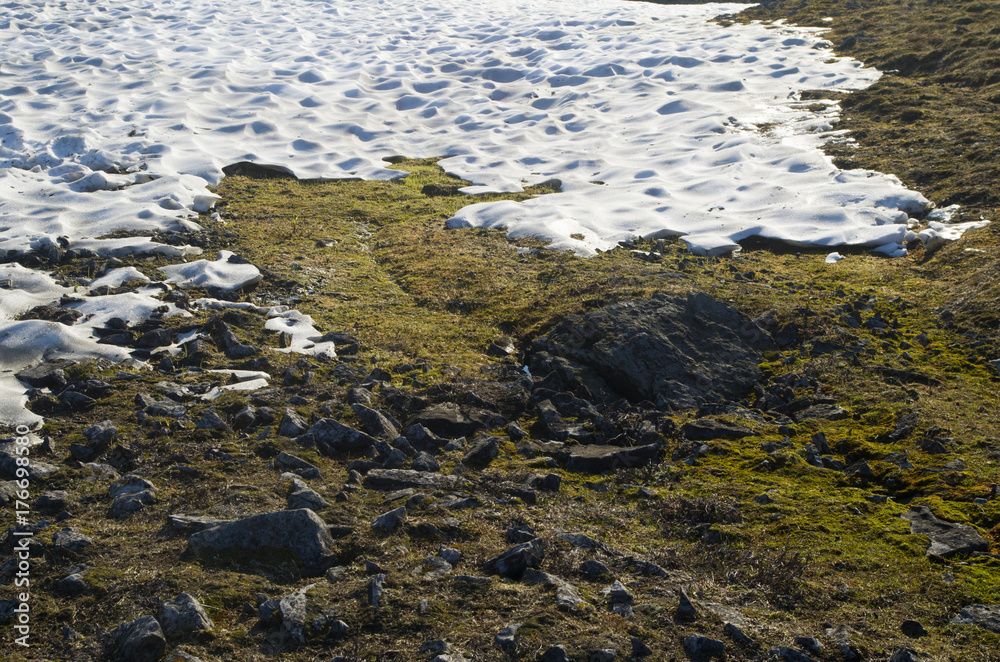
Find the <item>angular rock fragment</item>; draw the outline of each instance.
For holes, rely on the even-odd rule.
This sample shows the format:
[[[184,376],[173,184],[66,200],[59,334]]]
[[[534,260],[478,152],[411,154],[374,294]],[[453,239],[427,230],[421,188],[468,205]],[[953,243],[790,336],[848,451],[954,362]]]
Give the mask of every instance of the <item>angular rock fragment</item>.
[[[944,521],[936,517],[927,506],[918,505],[911,507],[910,511],[900,516],[911,523],[911,534],[920,534],[930,537],[931,543],[926,552],[928,556],[937,556],[946,557],[958,554],[967,554],[978,551],[986,551],[990,547],[987,542],[972,526]]]
[[[152,616],[146,616],[117,626],[108,634],[105,652],[105,657],[112,662],[157,662],[164,654],[166,646],[166,641],[159,623]]]
[[[541,539],[536,538],[531,541],[514,546],[503,553],[489,559],[484,566],[489,574],[496,574],[518,580],[528,568],[537,568],[544,557],[544,549]]]
[[[164,635],[168,637],[187,634],[192,632],[212,629],[214,624],[207,614],[199,601],[188,593],[181,593],[173,600],[162,603],[157,613],[156,619],[160,624]]]
[[[410,488],[421,489],[446,488],[454,488],[459,484],[458,476],[435,474],[411,470],[395,469],[371,469],[364,480],[364,486],[368,488],[389,491]]]
[[[194,534],[188,539],[188,549],[197,556],[208,556],[219,553],[277,551],[290,556],[299,562],[308,576],[320,576],[334,563],[333,540],[325,523],[312,510],[300,509],[260,514],[204,530]]]

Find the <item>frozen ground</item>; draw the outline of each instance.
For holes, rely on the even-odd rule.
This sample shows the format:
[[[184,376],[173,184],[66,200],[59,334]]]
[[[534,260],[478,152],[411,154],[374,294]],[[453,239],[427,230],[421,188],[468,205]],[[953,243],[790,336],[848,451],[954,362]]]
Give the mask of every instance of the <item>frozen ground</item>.
[[[0,252],[85,247],[108,255],[155,251],[180,257],[198,250],[157,244],[146,238],[106,239],[112,230],[143,232],[190,229],[216,199],[205,187],[221,180],[223,166],[242,161],[273,165],[305,178],[393,178],[402,174],[384,167],[387,155],[446,156],[442,167],[475,183],[467,191],[511,190],[557,177],[563,191],[521,203],[505,202],[467,206],[449,224],[506,227],[514,234],[547,237],[555,246],[589,254],[627,237],[681,235],[693,251],[712,254],[733,250],[736,240],[755,235],[803,244],[876,247],[900,255],[910,215],[922,212],[926,201],[887,174],[837,170],[816,148],[833,129],[835,105],[797,102],[800,89],[852,90],[873,83],[879,73],[833,55],[815,31],[761,25],[721,28],[705,19],[742,5],[667,6],[600,0],[452,0],[439,6],[425,0],[248,0],[237,3],[156,0],[38,1],[3,4],[0,18]],[[47,356],[109,354],[93,342],[94,315],[72,327],[27,331],[9,320],[32,306],[56,300],[66,292],[44,275],[10,266],[0,314],[0,394],[6,403],[19,388],[10,371]],[[180,286],[238,284],[260,277],[252,267],[226,255],[169,270],[169,281]],[[139,316],[167,285],[144,284],[131,300],[113,298],[104,305]],[[277,311],[298,337],[293,347],[309,350],[310,321]],[[13,339],[37,337],[36,348]]]

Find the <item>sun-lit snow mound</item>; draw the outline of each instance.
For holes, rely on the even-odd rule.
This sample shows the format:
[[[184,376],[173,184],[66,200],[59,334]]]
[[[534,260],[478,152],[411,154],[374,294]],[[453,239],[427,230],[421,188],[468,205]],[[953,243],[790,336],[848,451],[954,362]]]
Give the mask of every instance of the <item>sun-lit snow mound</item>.
[[[204,289],[213,288],[224,290],[236,290],[258,283],[262,278],[261,272],[253,265],[238,257],[230,251],[222,250],[215,261],[200,260],[193,262],[167,266],[160,268],[167,275],[166,282],[171,283],[182,289],[200,288]]]
[[[279,166],[305,178],[391,178],[400,176],[381,160],[388,155],[446,156],[443,167],[475,183],[468,191],[513,190],[554,177],[563,181],[563,192],[520,203],[496,203],[463,209],[450,225],[505,226],[515,235],[542,236],[584,255],[628,237],[682,235],[693,251],[711,253],[728,251],[742,238],[755,235],[802,244],[879,246],[903,240],[905,215],[920,210],[926,201],[887,175],[839,171],[813,147],[832,126],[836,109],[817,113],[794,100],[798,89],[859,89],[879,76],[849,59],[833,57],[815,30],[760,25],[723,28],[705,19],[741,5],[668,6],[600,0],[455,0],[440,6],[423,2],[354,0],[218,3],[199,0],[33,2],[9,2],[0,15],[4,69],[0,122],[0,165],[12,168],[0,177],[1,251],[102,236],[113,230],[173,230],[193,227],[193,212],[207,210],[216,198],[204,186],[221,180],[223,166],[242,161]],[[764,136],[755,125],[766,122],[782,129]]]

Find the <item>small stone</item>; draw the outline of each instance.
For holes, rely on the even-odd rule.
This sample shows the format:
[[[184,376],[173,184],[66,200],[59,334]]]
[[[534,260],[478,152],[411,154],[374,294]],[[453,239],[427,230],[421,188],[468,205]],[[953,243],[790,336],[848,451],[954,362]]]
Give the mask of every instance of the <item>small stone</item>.
[[[447,642],[443,640],[429,640],[424,642],[423,642],[419,648],[419,653],[424,654],[432,654],[436,655],[443,654],[447,654],[451,652],[451,645]]]
[[[494,639],[494,643],[505,652],[508,656],[512,656],[516,654],[518,640],[517,633],[521,626],[520,622],[506,626],[502,631],[495,635]]]
[[[385,513],[376,518],[372,523],[372,529],[377,533],[386,535],[396,530],[406,518],[407,513],[405,505]]]
[[[800,636],[793,639],[793,643],[797,646],[812,653],[818,654],[822,649],[823,647],[820,641],[815,638]]]
[[[105,652],[106,658],[111,662],[158,662],[164,654],[166,647],[166,641],[159,623],[152,616],[145,616],[118,626],[111,631],[108,638],[108,646]]]
[[[594,651],[590,654],[588,662],[612,662],[617,656],[617,650],[613,649],[599,649],[601,650]]]
[[[89,546],[93,545],[93,540],[87,536],[80,533],[71,527],[66,527],[57,532],[53,536],[53,548],[56,553],[79,553]]]
[[[895,651],[893,655],[889,658],[888,662],[924,662],[925,658],[912,650],[904,647]]]
[[[679,591],[679,603],[675,613],[675,618],[679,621],[691,621],[697,619],[699,615],[697,610],[682,587]]]
[[[630,640],[633,656],[639,658],[651,655],[653,652],[642,640],[635,636],[631,636]]]
[[[349,625],[345,622],[341,620],[335,620],[331,625],[329,635],[331,638],[338,639],[346,635],[350,629]]]
[[[570,662],[566,649],[560,645],[554,645],[547,649],[541,658],[541,662]]]
[[[527,568],[537,568],[544,557],[544,548],[540,538],[535,539],[511,548],[505,552],[490,559],[486,563],[487,573],[497,574],[518,580]]]
[[[904,620],[900,627],[900,631],[906,636],[912,638],[918,638],[928,634],[927,630],[918,622],[914,620]]]
[[[56,585],[56,589],[60,592],[69,595],[74,595],[82,592],[87,589],[87,585],[83,578],[83,573],[73,573],[61,580]]]
[[[602,562],[595,560],[590,560],[583,562],[580,566],[580,572],[589,578],[593,579],[610,575],[611,573],[610,569]]]
[[[369,585],[369,602],[374,608],[378,609],[384,592],[385,574],[380,573],[371,578]]]
[[[739,627],[732,623],[726,623],[722,631],[737,645],[744,648],[752,648],[756,646],[756,642],[742,631]]]
[[[165,636],[181,635],[196,631],[210,630],[215,626],[198,600],[186,593],[181,593],[172,601],[164,602],[160,607],[157,613],[157,620],[160,624]]]
[[[348,570],[345,566],[336,566],[327,570],[325,577],[329,583],[336,583],[340,581],[345,577]]]
[[[725,659],[725,647],[724,642],[696,634],[692,634],[684,639],[683,644],[686,654],[695,662],[700,662],[712,659]]]

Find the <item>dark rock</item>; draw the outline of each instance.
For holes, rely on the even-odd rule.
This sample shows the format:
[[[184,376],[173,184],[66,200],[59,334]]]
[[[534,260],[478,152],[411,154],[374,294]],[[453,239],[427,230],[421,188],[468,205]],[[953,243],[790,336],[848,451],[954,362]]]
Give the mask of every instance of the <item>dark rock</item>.
[[[53,536],[53,548],[56,553],[67,553],[78,554],[84,551],[88,547],[93,546],[93,540],[89,537],[77,531],[71,527],[67,527],[56,532]]]
[[[377,533],[385,535],[393,532],[402,524],[406,517],[407,513],[406,507],[402,506],[379,516],[372,522],[372,529]]]
[[[702,418],[687,423],[681,427],[681,431],[685,438],[692,440],[738,439],[753,435],[753,431],[747,428],[732,425],[712,419]]]
[[[815,662],[814,660],[796,649],[788,647],[772,647],[769,651],[769,658],[780,660],[783,662]]]
[[[451,402],[444,402],[425,409],[412,418],[407,424],[408,428],[414,425],[422,425],[435,434],[445,437],[452,438],[470,435],[476,431],[492,429],[506,425],[507,421],[497,413],[471,407],[463,407]]]
[[[299,438],[300,442],[311,440],[322,453],[329,455],[358,452],[373,447],[377,440],[366,434],[330,418],[322,418],[310,427],[304,435]]]
[[[263,550],[280,550],[292,555],[301,563],[308,576],[320,576],[334,561],[333,540],[324,522],[312,510],[300,509],[260,514],[198,532],[189,538],[188,547],[196,556],[208,556],[216,553],[223,554],[238,552],[252,553]]]
[[[496,574],[515,579],[519,579],[527,568],[537,568],[544,557],[544,549],[541,539],[536,538],[530,541],[512,547],[505,552],[490,559],[486,562],[485,567],[488,574]]]
[[[584,445],[573,447],[556,454],[557,458],[564,459],[566,471],[598,474],[609,471],[641,467],[652,463],[656,461],[660,447],[655,444],[629,448],[610,446]]]
[[[233,416],[232,427],[237,430],[243,430],[254,426],[257,422],[257,411],[253,406],[247,405],[240,410]]]
[[[647,657],[653,652],[642,640],[634,636],[629,637],[632,650],[632,655],[637,658]]]
[[[561,485],[562,478],[559,474],[551,473],[543,476],[539,475],[530,476],[527,481],[528,485],[535,489],[553,492],[558,492]]]
[[[384,584],[386,577],[385,575],[380,573],[372,577],[369,583],[369,602],[373,607],[377,609],[379,608],[381,599],[384,592]]]
[[[396,426],[383,413],[359,403],[350,405],[361,421],[364,428],[369,434],[375,437],[386,440],[391,440],[398,436],[398,431]]]
[[[695,407],[700,400],[719,397],[730,400],[742,397],[760,377],[759,365],[764,359],[761,352],[778,349],[770,337],[750,319],[735,309],[705,294],[692,292],[685,296],[656,295],[652,299],[620,303],[580,316],[568,316],[552,330],[533,344],[529,364],[534,374],[547,374],[554,371],[578,393],[589,392],[600,401],[612,401],[622,395],[636,402],[646,400],[677,409]]]
[[[610,575],[611,573],[610,569],[603,563],[594,559],[583,562],[580,566],[580,572],[589,578],[596,579]]]
[[[543,654],[540,659],[540,662],[570,662],[570,659],[565,648],[560,645],[555,645],[548,648]]]
[[[809,419],[841,420],[849,417],[849,413],[843,408],[835,405],[827,404],[815,404],[791,415],[798,421],[803,421]]]
[[[197,631],[210,630],[215,626],[198,600],[186,593],[181,593],[172,601],[164,602],[159,608],[156,618],[160,625],[165,636],[182,635]]]
[[[1000,604],[991,606],[979,604],[975,604],[963,608],[959,616],[952,619],[951,623],[956,624],[973,624],[992,632],[1000,634]]]
[[[87,585],[83,578],[84,574],[80,572],[77,573],[73,573],[61,580],[56,585],[56,590],[67,595],[75,595],[87,590]]]
[[[922,656],[915,651],[904,647],[895,651],[893,655],[889,658],[888,662],[925,662],[926,658]]]
[[[277,468],[284,469],[296,474],[305,479],[319,479],[321,476],[319,469],[310,463],[294,455],[282,451],[274,458],[274,463]]]
[[[516,654],[518,639],[517,633],[521,625],[520,623],[515,623],[507,626],[500,632],[495,635],[494,640],[494,644],[503,650],[507,656],[512,657]]]
[[[180,404],[168,399],[164,399],[152,403],[145,408],[145,412],[151,416],[161,416],[171,418],[181,418],[187,415],[187,408]]]
[[[177,514],[167,516],[168,524],[175,530],[185,533],[194,533],[221,525],[230,523],[234,521],[229,519],[222,519],[205,516],[192,516]]]
[[[415,424],[406,428],[403,434],[406,439],[410,442],[415,449],[430,452],[436,451],[447,444],[448,440],[435,434],[421,424]]]
[[[752,648],[756,647],[756,642],[742,631],[739,627],[732,623],[726,623],[722,631],[737,645],[744,648]]]
[[[440,471],[440,465],[431,455],[421,450],[411,464],[411,468],[415,471],[428,472],[435,473]]]
[[[481,468],[486,466],[499,456],[499,445],[496,437],[489,436],[476,441],[468,453],[464,456],[462,461],[465,465],[473,467]]]
[[[453,475],[444,475],[410,470],[396,469],[371,469],[364,480],[364,486],[370,489],[390,491],[410,488],[419,489],[452,488],[456,487],[459,481],[458,477]]]
[[[152,349],[173,344],[174,334],[169,329],[163,328],[159,328],[145,333],[138,338],[136,342],[136,347],[143,349]]]
[[[278,427],[277,433],[281,436],[290,437],[298,437],[306,432],[309,428],[308,423],[296,412],[290,408],[286,408],[284,415]]]
[[[944,521],[936,517],[927,506],[912,506],[910,511],[900,516],[911,523],[911,534],[927,535],[930,539],[931,543],[927,551],[928,556],[935,556],[946,557],[961,553],[966,554],[978,551],[987,551],[989,546],[986,540],[971,526]]]
[[[166,641],[159,623],[152,616],[145,616],[118,626],[109,633],[105,655],[110,662],[156,662],[163,657],[166,647]]]
[[[905,636],[912,638],[918,638],[928,634],[927,630],[918,622],[914,620],[905,620],[901,623],[900,630]]]
[[[509,527],[506,532],[506,539],[508,542],[518,544],[528,542],[537,538],[535,530],[530,525],[518,525]]]
[[[679,602],[675,612],[675,618],[679,621],[692,621],[698,618],[699,614],[689,597],[682,587],[679,590]]]
[[[209,408],[204,414],[195,427],[195,429],[204,429],[213,430],[221,432],[232,433],[232,428],[213,410]]]
[[[712,659],[725,659],[725,647],[724,642],[693,633],[684,639],[683,644],[685,652],[689,658],[695,662],[700,662]]]
[[[811,637],[798,636],[793,639],[793,643],[797,646],[810,652],[815,654],[819,654],[823,647],[820,641],[815,638]]]

